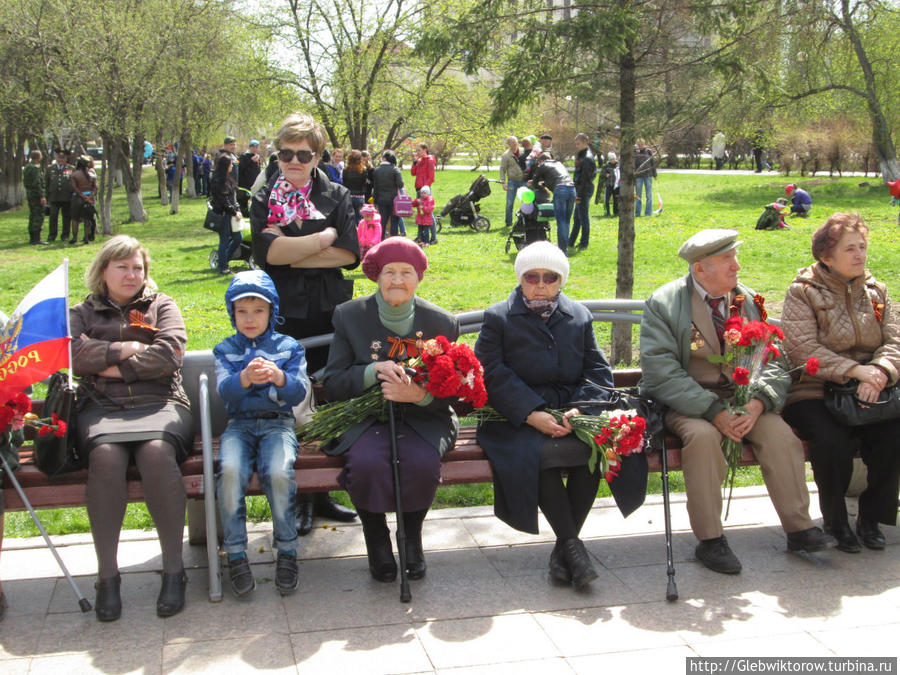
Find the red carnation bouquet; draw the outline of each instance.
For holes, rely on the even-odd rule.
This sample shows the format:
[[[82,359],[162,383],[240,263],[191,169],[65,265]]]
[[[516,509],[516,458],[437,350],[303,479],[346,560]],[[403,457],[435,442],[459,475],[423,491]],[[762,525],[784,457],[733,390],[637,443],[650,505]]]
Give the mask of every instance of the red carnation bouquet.
[[[451,342],[444,336],[440,335],[433,339],[425,340],[420,338],[412,344],[404,346],[398,353],[405,353],[409,358],[401,363],[415,371],[414,381],[423,385],[428,392],[437,398],[456,398],[469,403],[476,408],[482,408],[487,402],[483,368],[471,348],[467,344]],[[318,441],[326,444],[335,440],[351,428],[368,417],[374,415],[383,420],[387,420],[386,403],[379,385],[375,385],[356,398],[321,405],[313,415],[312,420],[298,429],[297,433],[299,438],[310,441]],[[373,351],[382,348],[381,342],[373,342]]]
[[[485,389],[483,368],[471,348],[464,343],[451,343],[446,337],[439,335],[434,339],[423,342],[420,348],[421,365],[410,364],[418,373],[413,379],[418,383],[425,385],[426,389],[436,397],[441,398],[455,397],[470,403],[476,408],[482,408],[487,402],[487,394]]]
[[[583,414],[575,414],[569,417],[568,421],[576,436],[592,450],[588,463],[589,470],[593,472],[599,464],[605,480],[609,483],[618,475],[622,467],[622,458],[643,451],[646,420],[642,417],[637,415],[635,410],[613,410],[595,415]],[[481,422],[500,421],[508,421],[502,415],[492,408],[486,407],[478,411],[475,415]],[[553,415],[557,422],[562,423],[565,410],[544,408],[543,411]]]
[[[0,407],[0,450],[10,467],[16,466],[18,462],[17,448],[24,442],[23,428],[27,426],[37,429],[38,434],[42,436],[52,433],[59,437],[65,436],[67,429],[66,422],[59,419],[55,413],[49,418],[41,418],[32,412],[32,402],[29,396],[20,391]]]
[[[725,354],[708,356],[709,362],[731,365],[734,385],[734,395],[724,403],[729,413],[739,415],[749,414],[746,406],[757,394],[763,368],[770,360],[782,356],[777,341],[783,340],[784,334],[780,328],[765,321],[765,313],[760,306],[762,301],[755,299],[762,312],[763,320],[749,320],[736,313],[725,322],[724,330]],[[729,508],[735,475],[743,452],[742,443],[724,436],[722,443],[723,451],[728,467],[725,482],[729,487]],[[812,357],[803,367],[813,375],[818,369],[818,360]]]

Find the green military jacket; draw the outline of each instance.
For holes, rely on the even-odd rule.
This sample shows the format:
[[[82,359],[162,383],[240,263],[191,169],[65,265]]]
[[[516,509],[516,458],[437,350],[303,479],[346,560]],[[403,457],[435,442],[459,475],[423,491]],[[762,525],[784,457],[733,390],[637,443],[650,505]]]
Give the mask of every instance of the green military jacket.
[[[691,356],[692,313],[691,298],[694,288],[692,278],[688,275],[658,288],[646,301],[641,323],[640,340],[640,358],[642,373],[641,387],[651,396],[682,415],[702,418],[711,421],[726,405],[715,392],[706,389],[688,375],[687,370]],[[782,359],[771,359],[763,368],[758,386],[754,390],[754,396],[762,401],[767,411],[778,412],[783,407],[791,379]],[[743,304],[742,313],[748,320],[760,320],[760,315],[752,300],[756,292],[739,283],[734,291],[749,299]]]
[[[24,168],[23,173],[23,181],[26,192],[27,199],[39,199],[45,196],[43,175],[39,164],[30,161]]]
[[[72,191],[70,180],[72,169],[68,164],[60,168],[59,163],[54,162],[48,168],[46,174],[46,196],[49,202],[57,202],[70,201],[72,197]]]

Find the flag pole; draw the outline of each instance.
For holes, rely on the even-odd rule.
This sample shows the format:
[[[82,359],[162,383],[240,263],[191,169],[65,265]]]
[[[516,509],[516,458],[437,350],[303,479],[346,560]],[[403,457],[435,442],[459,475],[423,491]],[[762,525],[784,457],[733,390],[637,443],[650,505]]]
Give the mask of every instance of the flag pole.
[[[69,306],[69,290],[68,267],[69,259],[65,257],[63,261],[65,285],[65,305],[66,327],[66,332],[69,337],[69,341],[67,345],[68,353],[68,386],[71,391],[73,388],[72,359],[72,349],[71,345],[72,339],[71,332]]]

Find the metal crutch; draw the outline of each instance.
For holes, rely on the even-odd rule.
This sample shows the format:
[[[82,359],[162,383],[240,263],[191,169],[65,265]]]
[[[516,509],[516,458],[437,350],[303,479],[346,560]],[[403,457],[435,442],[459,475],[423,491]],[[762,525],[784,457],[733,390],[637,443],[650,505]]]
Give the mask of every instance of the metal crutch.
[[[22,501],[51,551],[78,599],[78,603],[82,612],[88,612],[92,610],[92,605],[83,595],[75,583],[59,554],[31,505],[17,479],[11,470],[5,458],[0,453],[0,460],[6,473],[19,495]]]

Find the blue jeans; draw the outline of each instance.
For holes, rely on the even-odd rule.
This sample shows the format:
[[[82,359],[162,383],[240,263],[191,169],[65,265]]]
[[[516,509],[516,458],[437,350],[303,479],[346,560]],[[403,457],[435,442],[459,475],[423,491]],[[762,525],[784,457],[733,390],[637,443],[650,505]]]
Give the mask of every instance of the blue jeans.
[[[514,203],[518,189],[525,184],[524,181],[514,180],[508,180],[506,195],[506,209],[505,213],[506,223],[506,227],[511,228],[513,225],[513,211]]]
[[[274,546],[279,552],[296,551],[298,547],[296,512],[296,486],[293,467],[298,449],[293,416],[285,416],[275,419],[231,419],[220,439],[220,451],[216,475],[216,497],[224,535],[223,550],[227,553],[240,553],[247,549],[245,494],[255,466],[272,512]]]
[[[575,189],[573,185],[560,185],[555,188],[553,192],[553,197],[554,213],[557,224],[557,239],[559,248],[565,253],[567,250],[570,223],[575,203]]]
[[[358,223],[362,218],[361,209],[365,202],[365,199],[363,195],[355,195],[351,194],[351,203],[354,210],[356,222]]]
[[[653,204],[652,199],[652,176],[635,177],[635,216],[638,217],[641,215],[641,198],[642,190],[646,192],[646,202],[645,215],[649,216],[652,215]]]
[[[227,216],[223,219],[223,225],[219,234],[218,257],[218,268],[221,273],[227,270],[229,261],[242,242],[242,236],[241,232],[232,232],[231,223],[232,218]]]
[[[580,201],[576,201],[573,213],[573,225],[570,236],[569,242],[569,246],[575,246],[581,232],[581,241],[579,245],[582,248],[586,248],[589,242],[590,228],[590,219],[589,212],[590,200],[593,195],[593,184],[589,189],[582,197]]]

